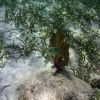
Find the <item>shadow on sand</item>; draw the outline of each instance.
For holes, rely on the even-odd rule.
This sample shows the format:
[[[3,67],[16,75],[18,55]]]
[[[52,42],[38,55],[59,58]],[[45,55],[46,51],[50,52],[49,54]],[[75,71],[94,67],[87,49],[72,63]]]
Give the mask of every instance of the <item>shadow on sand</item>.
[[[62,75],[68,79],[72,80],[74,77],[74,75],[69,71],[65,69],[61,69],[63,70],[56,71],[54,74],[54,76],[58,75]]]

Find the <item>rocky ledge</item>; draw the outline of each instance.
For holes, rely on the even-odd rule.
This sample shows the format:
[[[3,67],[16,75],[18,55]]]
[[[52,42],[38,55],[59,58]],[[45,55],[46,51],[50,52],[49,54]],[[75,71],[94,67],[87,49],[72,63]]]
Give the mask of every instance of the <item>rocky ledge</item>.
[[[71,73],[71,72],[67,70],[56,74],[57,75],[53,75],[50,71],[44,71],[40,73],[38,73],[35,77],[34,76],[32,80],[28,81],[28,83],[26,84],[24,89],[20,96],[19,100],[90,100],[90,99],[92,95],[92,89],[90,85],[80,79],[76,77],[72,74]]]

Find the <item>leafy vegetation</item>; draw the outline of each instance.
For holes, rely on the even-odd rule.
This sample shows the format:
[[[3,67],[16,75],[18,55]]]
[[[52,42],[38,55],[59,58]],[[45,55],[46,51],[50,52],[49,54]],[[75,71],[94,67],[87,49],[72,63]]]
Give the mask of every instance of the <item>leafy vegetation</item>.
[[[0,38],[0,52],[4,51],[3,52],[6,57],[11,57],[12,53],[17,52],[22,56],[27,56],[33,51],[38,51],[42,53],[42,55],[47,59],[45,60],[50,60],[50,54],[48,51],[49,46],[47,41],[51,36],[52,38],[52,34],[59,30],[61,30],[65,36],[65,41],[69,44],[70,48],[73,48],[78,56],[78,65],[79,65],[78,69],[73,68],[76,72],[75,76],[76,75],[85,80],[86,82],[91,77],[89,76],[94,70],[99,69],[100,63],[100,47],[96,42],[97,39],[100,39],[100,25],[99,27],[100,19],[100,1],[98,0],[93,1],[93,0],[42,0],[0,0],[0,6],[4,6],[6,8],[5,15],[5,22],[13,22],[15,25],[17,31],[19,32],[20,38],[17,38],[22,42],[21,46],[10,44],[12,45],[7,45],[5,46],[3,42],[1,35]],[[89,65],[84,62],[88,61]],[[76,29],[77,30],[79,31],[77,33]]]

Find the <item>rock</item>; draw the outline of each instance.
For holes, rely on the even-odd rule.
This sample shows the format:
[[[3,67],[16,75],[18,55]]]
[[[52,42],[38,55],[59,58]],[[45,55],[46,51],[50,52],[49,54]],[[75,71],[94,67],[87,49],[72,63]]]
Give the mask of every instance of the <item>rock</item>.
[[[55,76],[49,71],[44,71],[40,73],[38,73],[35,77],[34,76],[32,80],[28,81],[28,83],[26,85],[24,90],[20,96],[19,100],[90,100],[90,99],[92,95],[92,89],[90,85],[83,81],[75,77],[74,76],[74,75],[70,73],[70,72],[66,70],[56,74]]]

